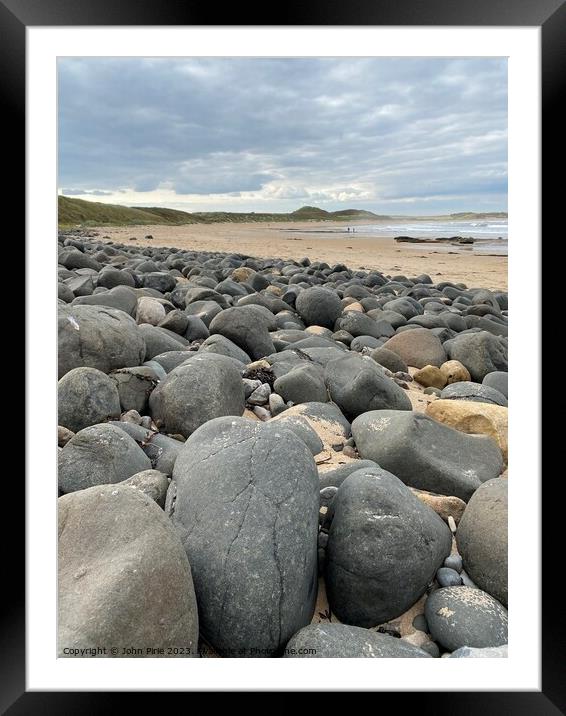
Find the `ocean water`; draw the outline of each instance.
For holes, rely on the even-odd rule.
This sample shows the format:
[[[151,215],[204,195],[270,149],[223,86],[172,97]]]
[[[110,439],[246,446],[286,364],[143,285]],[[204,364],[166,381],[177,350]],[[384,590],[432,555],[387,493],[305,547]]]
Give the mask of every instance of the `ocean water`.
[[[449,238],[455,236],[476,238],[478,242],[466,248],[475,252],[507,254],[508,227],[507,219],[493,219],[491,220],[465,221],[443,221],[439,222],[429,221],[392,221],[387,223],[362,225],[355,226],[355,233],[360,235],[373,236],[407,236],[417,238]],[[439,244],[439,249],[454,250],[454,247],[449,244]],[[414,244],[415,248],[420,245]]]

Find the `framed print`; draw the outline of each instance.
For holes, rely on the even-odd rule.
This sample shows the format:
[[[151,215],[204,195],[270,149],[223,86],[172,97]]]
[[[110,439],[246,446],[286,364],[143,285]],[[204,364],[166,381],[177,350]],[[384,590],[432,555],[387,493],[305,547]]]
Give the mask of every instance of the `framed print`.
[[[430,711],[559,713],[564,709],[562,612],[556,602],[556,579],[542,592],[542,556],[552,577],[548,527],[561,500],[542,488],[539,384],[541,221],[559,206],[555,181],[541,185],[541,158],[549,172],[563,143],[556,127],[564,72],[564,2],[457,4],[445,2],[288,8],[281,18],[264,21],[228,7],[219,24],[203,6],[0,0],[6,133],[25,149],[25,177],[7,182],[11,206],[26,200],[26,526],[25,583],[2,615],[2,708],[12,715],[47,706],[62,712],[105,707],[107,691],[390,691],[427,701]],[[24,556],[14,554],[13,574],[23,573]]]

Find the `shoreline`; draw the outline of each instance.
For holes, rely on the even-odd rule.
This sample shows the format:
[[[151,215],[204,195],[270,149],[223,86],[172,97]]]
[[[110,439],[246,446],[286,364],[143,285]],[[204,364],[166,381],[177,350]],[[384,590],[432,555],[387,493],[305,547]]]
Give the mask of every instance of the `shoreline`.
[[[168,246],[186,250],[232,252],[265,258],[277,256],[283,259],[299,260],[304,257],[330,263],[344,263],[354,269],[378,270],[387,275],[399,275],[416,276],[422,273],[430,274],[434,282],[450,281],[493,290],[506,290],[508,285],[507,269],[508,257],[502,254],[484,254],[457,246],[397,243],[392,237],[342,233],[326,238],[322,233],[334,229],[344,229],[344,222],[305,222],[234,223],[230,222],[212,224],[112,226],[88,227],[99,233],[99,238],[141,246]],[[377,223],[352,221],[350,225],[355,227]]]

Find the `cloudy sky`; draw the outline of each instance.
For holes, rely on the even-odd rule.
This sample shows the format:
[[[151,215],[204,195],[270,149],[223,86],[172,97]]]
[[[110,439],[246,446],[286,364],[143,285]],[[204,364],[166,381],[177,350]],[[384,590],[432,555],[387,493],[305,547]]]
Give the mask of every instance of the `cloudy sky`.
[[[59,60],[59,192],[80,198],[131,205],[158,205],[187,210],[288,211],[309,203],[326,209],[363,208],[386,214],[431,214],[464,211],[507,210],[507,62],[502,59],[466,58],[446,59],[424,58],[211,59],[175,58],[67,58]]]

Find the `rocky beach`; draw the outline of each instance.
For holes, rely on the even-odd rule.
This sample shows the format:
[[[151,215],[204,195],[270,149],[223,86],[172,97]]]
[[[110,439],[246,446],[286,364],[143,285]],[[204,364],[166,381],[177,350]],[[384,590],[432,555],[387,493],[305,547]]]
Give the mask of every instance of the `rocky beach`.
[[[506,256],[470,255],[462,248],[437,253],[429,246],[407,246],[392,239],[315,239],[295,225],[291,234],[268,226],[220,225],[210,226],[146,226],[60,231],[58,242],[58,483],[59,655],[68,657],[465,658],[507,657],[508,311]]]

